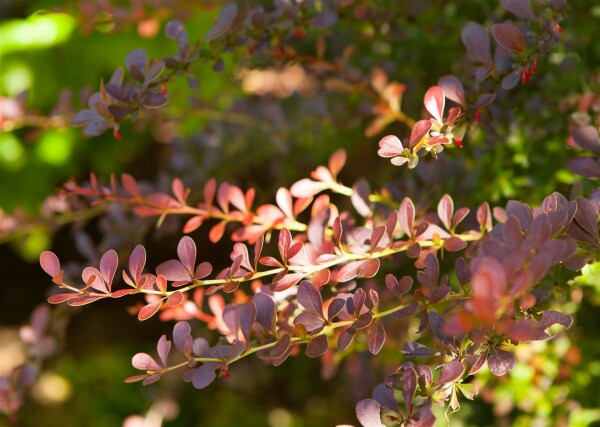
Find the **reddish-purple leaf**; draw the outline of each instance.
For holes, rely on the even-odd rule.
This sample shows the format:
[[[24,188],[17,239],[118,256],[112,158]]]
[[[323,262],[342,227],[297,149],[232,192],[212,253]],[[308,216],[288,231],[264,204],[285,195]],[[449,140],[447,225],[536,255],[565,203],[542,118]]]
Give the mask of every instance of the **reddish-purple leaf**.
[[[456,236],[452,236],[449,238],[444,240],[444,248],[450,252],[455,252],[459,251],[463,249],[467,246],[467,243],[460,238]]]
[[[369,326],[370,326],[373,321],[373,317],[371,313],[369,312],[365,312],[364,314],[360,315],[356,321],[351,326],[355,329],[363,329]]]
[[[448,194],[444,194],[440,200],[438,204],[437,209],[438,216],[444,225],[447,229],[451,229],[451,225],[454,208],[453,200]]]
[[[502,89],[507,90],[513,89],[515,87],[519,84],[521,78],[522,70],[523,69],[517,69],[507,74],[502,80],[501,85]]]
[[[199,216],[194,216],[188,220],[185,224],[183,228],[183,232],[187,234],[192,232],[201,226],[205,218],[203,216],[197,215]]]
[[[106,284],[109,293],[111,291],[112,281],[113,281],[118,263],[118,257],[116,251],[111,249],[105,253],[102,257],[100,261],[100,271],[103,279]]]
[[[146,386],[154,383],[160,380],[161,376],[161,373],[156,373],[154,374],[149,376],[145,379],[143,381],[143,385]]]
[[[476,214],[477,220],[480,226],[483,230],[490,231],[492,228],[492,214],[488,203],[484,201],[479,207]]]
[[[277,205],[286,216],[291,219],[294,218],[293,203],[292,196],[289,190],[285,188],[279,188],[276,194]]]
[[[321,331],[325,325],[325,321],[323,317],[313,313],[305,311],[296,316],[293,321],[294,325],[302,324],[306,330],[310,334],[315,334]]]
[[[313,358],[319,357],[325,353],[326,353],[328,346],[328,341],[326,335],[319,335],[313,339],[309,341],[309,342],[305,351],[306,356]]]
[[[330,320],[332,319],[342,311],[345,306],[346,303],[344,299],[340,298],[336,298],[329,304],[327,312],[327,319]]]
[[[385,342],[386,336],[385,330],[381,322],[377,322],[369,328],[367,335],[367,343],[368,349],[371,354],[376,355],[379,353]]]
[[[196,255],[197,253],[195,242],[188,236],[183,236],[178,244],[177,250],[178,256],[182,264],[189,273],[189,275],[193,274],[195,266]]]
[[[398,211],[398,222],[401,229],[406,235],[412,238],[413,237],[413,233],[415,214],[415,207],[411,199],[407,197],[402,201]]]
[[[278,339],[276,344],[272,347],[270,355],[273,359],[277,359],[283,356],[288,350],[291,344],[291,338],[289,334],[285,333]]]
[[[138,353],[134,355],[131,362],[133,367],[136,369],[144,371],[156,371],[161,370],[161,366],[149,355],[145,353]]]
[[[521,31],[510,20],[505,22],[493,25],[491,29],[492,34],[497,43],[503,48],[509,51],[516,52],[522,52],[525,47],[525,39]]]
[[[154,315],[159,311],[162,301],[163,300],[159,300],[152,303],[148,304],[141,308],[141,309],[138,314],[138,320],[143,321],[148,319]]]
[[[430,130],[432,126],[431,120],[418,120],[412,128],[409,142],[409,146],[412,147],[414,146],[425,137]]]
[[[136,375],[128,377],[125,379],[124,380],[125,383],[132,383],[144,380],[149,377],[148,376],[147,374],[138,374],[140,375]]]
[[[453,360],[453,361],[443,364],[440,376],[436,382],[437,385],[446,384],[455,382],[461,378],[465,371],[465,367],[461,362],[457,360]]]
[[[86,288],[91,286],[93,288],[101,292],[106,293],[110,293],[106,285],[102,279],[101,274],[99,270],[93,267],[86,267],[82,272],[82,278],[86,285]]]
[[[366,218],[372,216],[373,212],[370,206],[369,196],[371,191],[370,187],[368,183],[365,179],[360,179],[353,185],[352,190],[351,201],[354,207],[358,213],[362,216]]]
[[[180,281],[185,282],[191,280],[191,276],[187,269],[183,266],[181,262],[177,260],[169,260],[164,262],[157,266],[156,271],[157,275],[162,275],[166,279],[170,281]]]
[[[345,330],[338,336],[337,344],[337,348],[341,351],[344,351],[351,343],[355,335],[356,330],[353,328],[349,328]]]
[[[356,415],[359,421],[363,427],[386,427],[381,421],[380,410],[380,405],[375,400],[371,399],[364,399],[357,404],[355,409]]]
[[[495,347],[490,348],[490,353],[487,360],[490,370],[493,374],[497,376],[501,376],[511,371],[514,367],[516,363],[515,357],[512,353],[499,349]]]
[[[467,103],[466,102],[463,86],[459,79],[453,75],[445,75],[438,80],[438,86],[442,88],[445,97],[458,104],[463,107],[466,107]]]
[[[492,59],[489,38],[487,32],[483,26],[475,22],[469,21],[463,28],[461,35],[462,40],[467,49],[469,57],[471,60],[485,64],[489,64],[493,62]]]
[[[408,357],[412,357],[423,358],[432,356],[436,354],[436,352],[425,346],[416,342],[409,342],[405,341],[402,348],[402,352]]]
[[[58,258],[53,252],[49,251],[43,251],[40,256],[40,264],[43,270],[52,277],[54,277],[61,272],[60,263]]]
[[[195,271],[194,274],[194,279],[201,279],[206,277],[211,274],[212,270],[212,265],[208,262],[202,262],[197,266]]]
[[[403,154],[404,149],[400,140],[395,135],[389,135],[382,138],[379,142],[379,146],[378,155],[382,157],[387,158],[398,156]]]
[[[451,226],[455,229],[466,217],[469,213],[471,209],[464,207],[457,209],[453,216],[452,215]]]
[[[161,362],[162,362],[162,367],[168,366],[168,356],[170,352],[171,346],[171,342],[166,337],[166,335],[162,335],[157,344],[157,353]]]
[[[308,311],[323,317],[323,311],[321,294],[320,293],[316,286],[314,286],[311,282],[307,281],[302,281],[298,287],[297,297],[298,303],[304,307]]]
[[[433,86],[429,88],[424,97],[424,105],[426,109],[433,117],[438,123],[443,123],[443,115],[445,103],[445,98],[443,90],[438,86]],[[412,134],[411,139],[412,141]]]
[[[402,377],[402,394],[410,414],[412,412],[413,404],[413,400],[416,392],[417,386],[417,377],[415,369],[409,368],[405,369]]]
[[[357,274],[359,277],[368,278],[374,277],[377,273],[379,269],[380,265],[380,261],[377,257],[361,261],[357,271]]]
[[[135,282],[137,283],[144,267],[146,260],[146,253],[145,249],[143,245],[137,245],[132,252],[129,258],[129,270],[132,275]]]

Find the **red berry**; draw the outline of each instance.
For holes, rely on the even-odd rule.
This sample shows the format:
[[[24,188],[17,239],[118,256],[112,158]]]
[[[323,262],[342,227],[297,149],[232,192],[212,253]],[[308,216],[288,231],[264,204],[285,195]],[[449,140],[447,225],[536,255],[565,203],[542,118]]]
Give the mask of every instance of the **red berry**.
[[[454,143],[458,148],[462,148],[463,147],[462,142],[459,138],[455,137],[453,139]]]
[[[168,95],[168,92],[164,84],[162,85],[161,86],[161,91],[164,95]]]
[[[113,131],[113,135],[117,140],[121,140],[122,137],[120,132],[119,129],[115,128]]]
[[[523,68],[521,72],[520,80],[523,85],[527,84],[528,80],[527,70]]]

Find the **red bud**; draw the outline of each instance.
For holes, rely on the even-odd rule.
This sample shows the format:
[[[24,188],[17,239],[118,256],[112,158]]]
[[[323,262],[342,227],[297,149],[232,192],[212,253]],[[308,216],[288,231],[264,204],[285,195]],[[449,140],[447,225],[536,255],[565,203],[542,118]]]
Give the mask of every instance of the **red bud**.
[[[118,128],[115,128],[113,131],[113,135],[117,140],[121,140],[122,136]]]
[[[164,95],[168,95],[168,91],[165,86],[164,84],[162,85],[161,86],[161,91]]]
[[[463,147],[462,142],[459,138],[455,137],[453,139],[454,143],[458,148],[462,148]]]
[[[475,122],[479,122],[481,118],[481,111],[478,107],[478,109],[476,109],[474,116]]]

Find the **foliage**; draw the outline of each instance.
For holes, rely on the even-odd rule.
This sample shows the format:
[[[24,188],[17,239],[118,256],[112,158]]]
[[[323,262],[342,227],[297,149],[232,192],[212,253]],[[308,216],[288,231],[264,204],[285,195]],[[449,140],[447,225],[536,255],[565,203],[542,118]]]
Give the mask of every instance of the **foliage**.
[[[568,9],[564,1],[501,0],[503,10],[486,11],[495,23],[463,19],[460,37],[468,58],[453,75],[435,70],[425,80],[406,73],[406,84],[389,80],[398,67],[379,63],[391,50],[373,48],[398,39],[394,18],[418,13],[419,5],[340,1],[275,2],[273,6],[226,4],[204,37],[193,43],[182,20],[168,21],[165,36],[175,42],[173,55],[153,59],[144,48],[133,49],[96,93],[84,96],[87,107],[77,112],[65,107],[62,117],[92,138],[111,130],[115,139],[128,143],[121,130],[130,123],[160,131],[161,114],[182,111],[181,99],[199,88],[197,68],[207,63],[216,74],[235,64],[253,97],[272,97],[279,109],[252,112],[253,99],[233,103],[220,118],[243,127],[255,118],[271,122],[261,129],[275,144],[290,134],[302,134],[302,124],[276,125],[282,115],[296,118],[318,103],[304,98],[299,112],[284,103],[291,93],[319,90],[322,99],[340,108],[324,108],[336,126],[319,130],[344,133],[347,122],[340,120],[364,111],[362,133],[369,138],[394,129],[369,150],[418,176],[399,183],[384,172],[360,168],[360,154],[339,148],[309,174],[280,174],[276,184],[260,186],[242,172],[220,181],[197,174],[190,148],[175,148],[173,156],[188,159],[172,169],[182,177],[136,179],[131,173],[112,174],[105,184],[92,172],[87,182],[74,178],[63,184],[58,199],[72,204],[62,209],[60,224],[107,213],[102,229],[105,239],[133,250],[97,248],[86,233],[78,234],[78,247],[87,260],[76,275],[53,251],[42,251],[38,261],[55,286],[47,302],[75,306],[124,297],[138,301],[130,310],[141,322],[155,317],[176,324],[156,342],[156,356],[141,351],[130,362],[140,373],[124,380],[151,385],[172,371],[181,370],[183,380],[199,390],[231,375],[230,368],[249,355],[277,367],[302,351],[310,358],[320,358],[324,372],[333,372],[354,353],[367,352],[374,356],[367,370],[381,375],[372,390],[357,389],[355,414],[362,426],[402,425],[433,426],[443,407],[447,417],[478,394],[502,393],[492,376],[519,379],[518,349],[556,338],[556,325],[571,328],[573,310],[565,309],[563,293],[572,283],[584,283],[600,252],[600,191],[593,184],[600,175],[596,92],[583,92],[564,138],[580,154],[563,165],[582,177],[570,200],[556,191],[560,180],[554,176],[547,189],[513,182],[499,192],[510,197],[525,185],[535,190],[506,202],[505,208],[489,206],[500,199],[473,180],[444,187],[457,171],[485,178],[486,173],[504,174],[501,167],[486,169],[486,162],[495,162],[499,150],[483,143],[486,134],[501,139],[521,90],[527,100],[548,91],[545,81],[532,88],[563,35],[562,20]],[[41,360],[3,378],[0,390],[2,412],[14,416]],[[154,218],[164,234],[194,234],[209,228],[200,248],[191,236],[178,238],[177,257],[165,260],[154,243],[139,244]],[[46,307],[35,312],[28,336],[39,346],[54,341],[44,337],[49,315]],[[28,115],[22,96],[11,100],[19,114],[7,120],[12,128],[26,123]],[[228,158],[226,153],[207,168],[234,167],[244,162],[236,151]],[[232,242],[226,262],[217,256],[226,235]],[[342,46],[356,28],[364,28],[354,46]],[[255,159],[269,158],[268,167],[282,167],[267,149]],[[274,78],[274,84],[252,82],[252,75]],[[527,154],[516,155],[517,165],[528,169]],[[291,89],[285,87],[293,72],[302,76]],[[403,103],[424,116],[413,120]],[[478,191],[475,196],[462,196],[465,189]],[[119,269],[119,258],[125,258],[127,268]],[[39,120],[43,126],[54,126],[50,120]],[[207,329],[219,336],[208,340]],[[234,137],[252,138],[242,131]],[[534,132],[536,123],[522,132]],[[183,133],[187,121],[178,124]]]

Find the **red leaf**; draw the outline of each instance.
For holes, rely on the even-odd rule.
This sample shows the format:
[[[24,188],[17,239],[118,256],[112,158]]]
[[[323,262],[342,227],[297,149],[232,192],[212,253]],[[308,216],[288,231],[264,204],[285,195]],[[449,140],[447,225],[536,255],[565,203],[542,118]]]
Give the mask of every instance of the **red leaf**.
[[[80,294],[76,293],[64,293],[62,294],[56,294],[51,296],[46,300],[50,303],[53,304],[57,304],[76,298],[80,296]]]
[[[215,180],[211,178],[205,185],[203,190],[204,198],[204,203],[206,204],[206,208],[209,210],[213,203],[215,194],[216,192],[216,182]]]
[[[164,262],[157,266],[156,271],[157,274],[162,276],[166,279],[170,281],[190,281],[192,278],[191,274],[187,270],[178,260],[169,260]]]
[[[167,307],[174,307],[180,305],[183,301],[184,300],[183,293],[179,291],[174,291],[167,299],[165,305]]]
[[[452,75],[445,75],[439,79],[438,84],[442,89],[446,98],[447,98],[463,107],[467,105],[465,97],[463,85],[458,78]]]
[[[172,191],[177,200],[182,204],[185,204],[185,200],[187,197],[186,191],[183,183],[180,178],[175,178],[172,182]]]
[[[138,185],[135,179],[130,175],[124,172],[121,176],[121,182],[123,187],[127,192],[136,197],[140,195],[140,190]]]
[[[223,220],[211,228],[210,232],[209,233],[209,238],[212,243],[215,243],[219,241],[222,237],[224,233],[227,222]]]
[[[432,124],[430,120],[418,120],[412,128],[409,143],[410,147],[412,147],[424,138],[431,128]]]
[[[432,86],[426,93],[424,97],[424,105],[427,110],[433,117],[438,123],[443,123],[443,115],[445,103],[445,98],[443,90],[438,86]]]
[[[168,356],[170,352],[171,347],[171,343],[166,337],[166,335],[162,335],[157,344],[157,352],[162,363],[162,367],[166,367],[168,365],[167,362]]]
[[[398,223],[402,231],[408,236],[412,238],[413,236],[413,231],[415,215],[415,208],[412,200],[408,198],[404,198],[402,202],[398,211]]]
[[[154,302],[144,306],[139,312],[138,315],[138,320],[143,321],[148,319],[154,315],[159,311],[162,302],[162,298],[161,300],[157,301]]]
[[[328,167],[332,175],[335,176],[341,171],[346,162],[347,157],[346,150],[340,149],[334,152],[331,156],[328,163]]]
[[[284,276],[274,284],[274,292],[280,292],[290,288],[298,283],[304,277],[304,273],[292,273]]]

